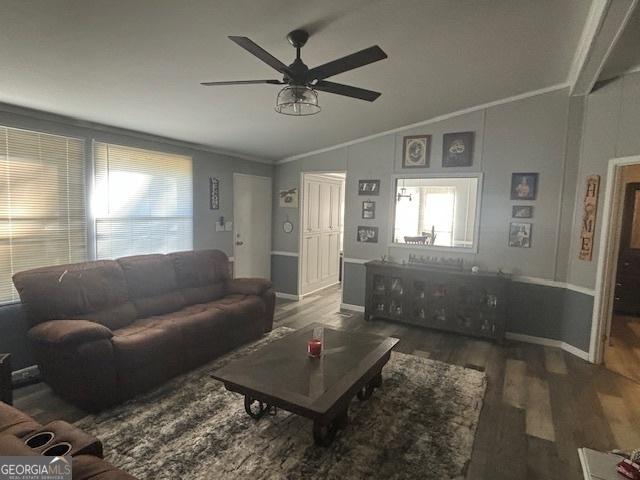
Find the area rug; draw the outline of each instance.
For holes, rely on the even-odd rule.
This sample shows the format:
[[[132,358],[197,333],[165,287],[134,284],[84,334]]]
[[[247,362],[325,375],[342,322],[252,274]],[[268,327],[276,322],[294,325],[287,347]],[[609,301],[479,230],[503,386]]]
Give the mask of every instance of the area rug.
[[[262,339],[177,378],[155,390],[110,410],[81,419],[76,425],[103,440],[107,460],[141,479],[305,479],[442,479],[462,478],[471,454],[486,384],[485,373],[423,358],[394,352],[383,372],[384,384],[365,403],[354,399],[349,408],[350,423],[328,448],[315,446],[312,439],[312,421],[281,410],[256,422],[245,413],[242,396],[226,391],[221,383],[209,377],[211,371],[290,332],[288,328],[281,326]]]

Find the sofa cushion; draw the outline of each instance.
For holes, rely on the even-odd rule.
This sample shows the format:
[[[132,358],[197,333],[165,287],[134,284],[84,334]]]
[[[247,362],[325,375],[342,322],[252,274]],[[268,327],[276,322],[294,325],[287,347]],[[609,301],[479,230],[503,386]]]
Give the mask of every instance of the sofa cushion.
[[[157,254],[125,257],[117,260],[124,273],[129,295],[136,308],[139,318],[144,318],[154,315],[161,314],[178,310],[184,306],[184,297],[178,289],[174,267],[168,256]]]
[[[183,370],[184,349],[179,330],[169,323],[162,324],[158,319],[146,318],[137,320],[127,327],[114,331],[114,335],[111,340],[115,358],[118,381],[127,397],[143,392],[156,385],[170,378]]]
[[[127,286],[123,272],[117,262],[109,260],[98,261],[39,268],[17,273],[12,278],[32,325],[51,320],[78,318],[90,319],[114,329],[127,325],[135,318],[134,310],[126,307],[128,298]]]
[[[178,286],[184,296],[186,305],[206,302],[220,298],[226,294],[226,283],[229,279],[229,263],[228,258],[224,252],[217,250],[200,250],[194,251],[178,252],[166,255],[171,259],[175,269]]]

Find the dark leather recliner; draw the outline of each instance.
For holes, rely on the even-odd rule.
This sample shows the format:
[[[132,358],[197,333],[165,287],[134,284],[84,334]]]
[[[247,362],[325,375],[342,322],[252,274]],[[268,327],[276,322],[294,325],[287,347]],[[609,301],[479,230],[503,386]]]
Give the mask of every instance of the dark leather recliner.
[[[230,279],[228,257],[219,250],[200,250],[163,255],[157,254],[40,268],[15,274],[13,280],[32,326],[29,335],[43,379],[60,396],[85,410],[96,411],[118,403],[150,389],[178,374],[206,362],[262,335],[272,329],[275,295],[269,281],[264,279]]]
[[[46,449],[60,441],[57,435],[52,437],[50,441],[39,448],[32,448],[25,442],[33,437],[39,431],[50,431],[49,426],[55,424],[56,433],[61,432],[70,444],[72,449],[76,446],[74,438],[84,439],[92,437],[65,422],[57,421],[45,426],[41,425],[26,414],[0,401],[0,456],[18,456],[48,454]],[[101,443],[98,439],[92,438],[95,448],[92,450],[69,454],[73,457],[72,466],[73,480],[135,480],[134,477],[103,460]]]

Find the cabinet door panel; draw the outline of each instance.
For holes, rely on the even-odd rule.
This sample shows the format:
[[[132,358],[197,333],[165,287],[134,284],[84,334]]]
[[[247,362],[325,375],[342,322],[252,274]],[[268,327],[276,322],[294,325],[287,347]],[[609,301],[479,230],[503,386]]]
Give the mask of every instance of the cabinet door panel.
[[[332,184],[330,187],[330,222],[329,226],[331,231],[338,231],[340,227],[341,221],[340,216],[341,194],[341,184]]]
[[[335,233],[328,236],[329,249],[328,254],[328,276],[334,276],[338,275],[339,271],[339,257],[340,237],[339,233]]]
[[[304,238],[305,246],[304,250],[305,252],[305,256],[304,260],[305,264],[306,278],[304,279],[306,284],[312,284],[320,280],[319,258],[319,236],[315,236],[309,236]]]
[[[327,183],[320,183],[319,202],[319,227],[321,232],[325,232],[330,229],[331,215],[330,209],[331,195],[331,185]]]
[[[308,181],[305,186],[305,193],[306,219],[305,232],[320,232],[320,182]]]

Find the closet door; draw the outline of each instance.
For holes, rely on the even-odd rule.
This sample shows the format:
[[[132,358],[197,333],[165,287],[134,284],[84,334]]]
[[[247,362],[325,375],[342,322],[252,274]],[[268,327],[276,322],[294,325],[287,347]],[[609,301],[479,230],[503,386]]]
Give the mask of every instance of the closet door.
[[[305,277],[303,280],[303,285],[312,285],[320,280],[320,269],[319,265],[320,255],[319,256],[320,250],[319,246],[320,236],[316,235],[312,235],[304,237],[304,256],[303,260],[305,263]]]

